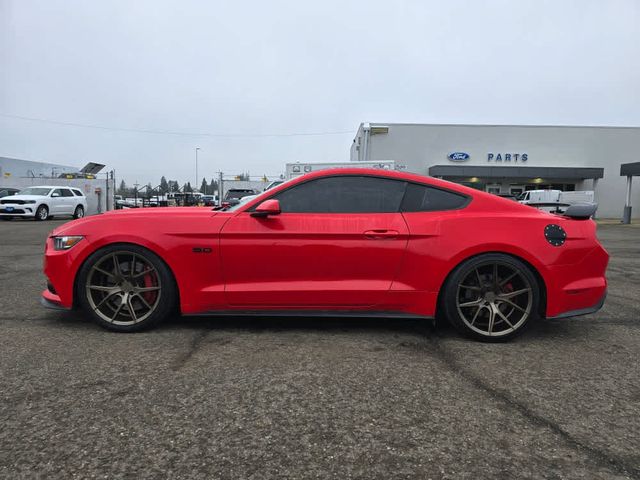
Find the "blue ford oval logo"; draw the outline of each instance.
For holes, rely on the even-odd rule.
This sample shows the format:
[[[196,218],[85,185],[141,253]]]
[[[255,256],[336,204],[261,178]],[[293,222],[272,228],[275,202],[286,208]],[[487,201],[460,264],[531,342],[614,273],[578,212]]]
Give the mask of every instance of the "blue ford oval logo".
[[[468,160],[470,157],[470,155],[464,152],[453,152],[448,155],[449,160],[456,162],[462,162]]]

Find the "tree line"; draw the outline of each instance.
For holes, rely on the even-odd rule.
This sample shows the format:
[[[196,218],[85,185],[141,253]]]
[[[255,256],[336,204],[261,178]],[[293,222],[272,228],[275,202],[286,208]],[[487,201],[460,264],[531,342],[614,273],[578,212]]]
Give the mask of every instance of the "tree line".
[[[174,180],[167,180],[165,176],[162,176],[159,185],[153,186],[150,181],[147,185],[128,186],[124,180],[121,181],[115,194],[125,197],[136,197],[136,189],[138,197],[146,194],[153,195],[159,194],[164,195],[168,193],[187,192],[193,192],[194,189],[189,181],[180,186],[178,182]],[[213,195],[218,189],[218,181],[212,178],[210,182],[203,178],[199,190],[200,193],[207,195]]]

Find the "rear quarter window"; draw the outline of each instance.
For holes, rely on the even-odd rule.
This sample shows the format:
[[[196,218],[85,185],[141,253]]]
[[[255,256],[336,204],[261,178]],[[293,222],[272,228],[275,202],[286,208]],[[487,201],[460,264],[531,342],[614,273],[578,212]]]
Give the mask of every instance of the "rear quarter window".
[[[79,197],[83,196],[82,192],[81,191],[76,189],[72,189],[72,193],[73,192],[75,196],[79,196]]]
[[[424,212],[453,210],[463,208],[471,200],[467,196],[446,190],[418,184],[408,184],[404,199],[402,205],[402,212]]]

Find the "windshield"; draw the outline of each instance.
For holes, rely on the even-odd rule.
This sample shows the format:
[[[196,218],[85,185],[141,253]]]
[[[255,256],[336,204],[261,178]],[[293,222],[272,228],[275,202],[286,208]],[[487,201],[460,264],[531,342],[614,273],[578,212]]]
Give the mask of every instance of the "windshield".
[[[47,196],[51,190],[50,188],[36,187],[31,187],[20,191],[19,194],[22,195],[30,195]]]

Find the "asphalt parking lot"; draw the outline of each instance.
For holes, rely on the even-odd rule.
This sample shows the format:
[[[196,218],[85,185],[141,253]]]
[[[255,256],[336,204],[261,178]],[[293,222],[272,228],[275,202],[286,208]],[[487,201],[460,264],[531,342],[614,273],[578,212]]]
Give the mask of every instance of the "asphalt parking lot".
[[[525,335],[507,344],[483,344],[460,338],[451,328],[412,321],[366,320],[175,318],[154,331],[138,334],[112,334],[86,321],[80,313],[60,313],[42,309],[38,298],[45,284],[41,271],[43,242],[48,232],[62,221],[36,222],[0,222],[0,478],[383,478],[640,478],[640,227],[601,224],[598,234],[611,255],[609,296],[604,308],[596,314],[575,319],[537,322]]]

